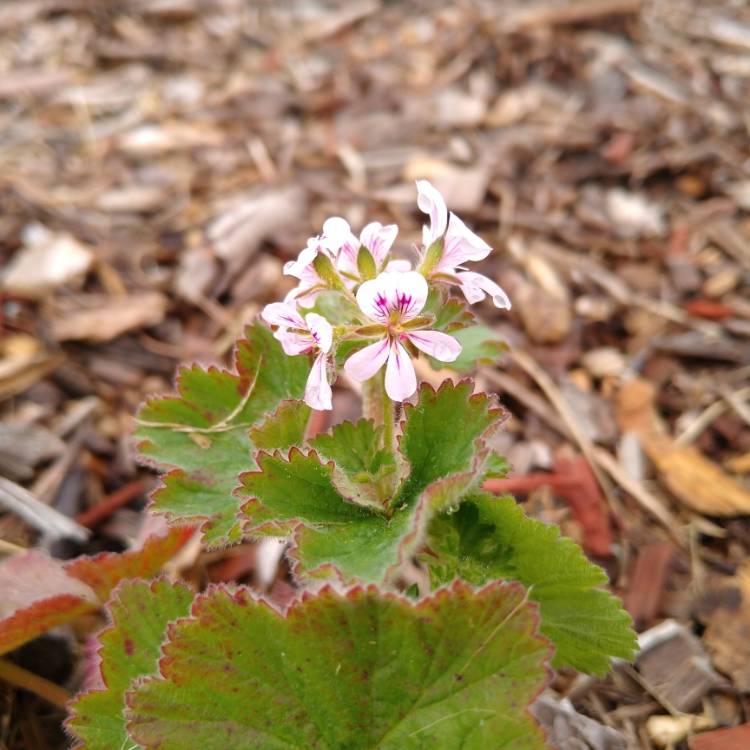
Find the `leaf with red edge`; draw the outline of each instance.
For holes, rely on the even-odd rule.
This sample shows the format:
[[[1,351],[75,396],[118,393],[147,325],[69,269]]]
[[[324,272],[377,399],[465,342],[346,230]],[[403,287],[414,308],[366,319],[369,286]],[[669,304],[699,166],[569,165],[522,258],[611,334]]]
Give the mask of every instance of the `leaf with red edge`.
[[[122,584],[115,590],[107,608],[111,618],[111,625],[99,634],[99,667],[105,688],[80,694],[71,706],[71,717],[65,726],[83,743],[79,747],[88,750],[113,750],[126,747],[133,750],[137,747],[127,735],[123,713],[124,695],[133,679],[156,673],[160,648],[165,636],[168,623],[189,613],[194,594],[188,587],[163,580],[149,582],[129,581]]]
[[[34,551],[11,557],[0,564],[0,654],[8,652],[41,635],[52,628],[71,621],[100,607],[118,582],[128,578],[150,578],[158,574],[162,567],[187,541],[193,533],[192,528],[170,530],[166,536],[150,536],[141,549],[118,553],[104,553],[91,557],[81,557],[66,563],[54,559],[43,553]]]
[[[151,509],[164,514],[175,523],[200,523],[208,546],[219,547],[240,540],[240,528],[236,518],[238,503],[233,494],[239,473],[253,467],[250,428],[267,422],[259,428],[267,443],[275,434],[287,441],[295,425],[301,442],[309,409],[300,402],[296,421],[285,421],[284,429],[272,430],[266,417],[285,400],[302,398],[310,365],[308,356],[287,357],[268,328],[258,322],[246,329],[246,338],[237,343],[234,371],[212,367],[205,369],[197,365],[181,370],[177,379],[177,395],[154,397],[141,408],[136,436],[140,439],[139,450],[144,460],[163,468],[172,468],[163,478],[164,486],[154,494]],[[284,419],[290,416],[284,411]]]
[[[0,564],[0,642],[0,654],[10,651],[37,637],[52,628],[70,621],[80,615],[98,609],[99,602],[94,591],[84,583],[67,575],[60,562],[41,552],[31,551],[8,558]]]
[[[120,553],[103,553],[93,556],[81,556],[65,564],[64,568],[69,575],[85,583],[93,589],[101,601],[106,601],[111,591],[121,580],[138,578],[149,579],[157,575],[168,561],[184,546],[194,533],[194,527],[171,528],[166,535],[148,537],[141,548]]]
[[[522,586],[497,582],[478,591],[460,581],[415,604],[397,594],[384,594],[373,586],[340,593],[328,587],[293,604],[284,616],[243,588],[233,592],[218,587],[197,598],[190,617],[170,625],[158,676],[144,679],[127,693],[127,729],[143,747],[177,750],[195,746],[207,750],[232,748],[358,750],[397,750],[473,748],[512,748],[516,750],[544,750],[543,733],[525,710],[547,683],[550,646],[538,633],[536,607],[527,601]]]

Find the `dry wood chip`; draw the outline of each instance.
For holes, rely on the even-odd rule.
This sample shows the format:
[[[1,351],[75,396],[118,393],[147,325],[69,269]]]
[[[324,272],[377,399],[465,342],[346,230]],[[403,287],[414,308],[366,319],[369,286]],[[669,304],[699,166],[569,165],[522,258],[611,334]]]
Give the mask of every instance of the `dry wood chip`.
[[[300,186],[286,186],[244,196],[238,199],[210,224],[207,230],[207,235],[217,256],[227,262],[231,268],[235,270],[245,265],[246,261],[257,251],[263,241],[299,222],[304,218],[307,208],[306,192]]]
[[[725,686],[726,682],[712,667],[699,639],[685,627],[673,620],[667,620],[640,635],[639,640],[642,649],[635,664],[649,689],[657,699],[665,705],[678,711],[690,711],[700,704],[701,699],[713,688]]]
[[[71,235],[66,233],[53,234],[41,226],[36,226],[29,234],[34,238],[16,253],[2,276],[2,288],[14,293],[31,297],[42,297],[51,290],[78,281],[87,273],[94,259],[94,252]]]
[[[750,722],[736,727],[720,729],[703,733],[691,738],[688,743],[690,750],[747,750],[750,746]]]
[[[617,417],[622,429],[636,432],[646,453],[655,466],[659,478],[675,497],[692,510],[708,515],[729,517],[750,514],[750,492],[726,473],[720,466],[709,459],[694,446],[680,444],[660,430],[654,406],[655,392],[651,384],[639,379],[633,379],[624,385],[618,394],[616,403]]]
[[[72,300],[66,300],[66,305],[58,304],[47,307],[46,313],[53,336],[57,341],[74,340],[107,341],[113,339],[127,331],[156,325],[164,319],[168,304],[168,297],[158,292],[142,292],[120,297],[112,297],[98,294],[82,295]]]
[[[554,747],[566,750],[626,750],[627,746],[626,738],[619,732],[577,712],[569,700],[557,700],[552,695],[544,694],[529,708],[533,715],[547,731],[548,739]]]

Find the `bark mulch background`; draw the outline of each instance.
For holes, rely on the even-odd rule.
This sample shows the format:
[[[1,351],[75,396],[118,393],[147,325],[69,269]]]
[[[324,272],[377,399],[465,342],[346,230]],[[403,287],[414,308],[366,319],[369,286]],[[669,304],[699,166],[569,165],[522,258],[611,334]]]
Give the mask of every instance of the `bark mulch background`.
[[[494,489],[513,492],[534,516],[558,524],[605,567],[642,633],[643,655],[602,680],[562,673],[539,708],[559,748],[676,748],[737,750],[750,747],[750,255],[750,10],[744,0],[597,0],[522,2],[247,2],[243,0],[5,0],[0,11],[0,555],[37,545],[59,557],[128,547],[143,533],[144,509],[156,477],[134,463],[130,439],[133,412],[147,394],[169,390],[177,364],[225,360],[245,322],[291,287],[281,270],[329,215],[343,215],[358,229],[368,219],[399,222],[404,253],[418,237],[423,216],[415,212],[414,178],[429,177],[445,194],[449,204],[496,248],[485,268],[512,296],[511,314],[484,307],[481,313],[512,346],[509,355],[479,371],[480,386],[498,392],[513,415],[500,441],[514,472]],[[0,688],[0,749],[64,748],[59,714],[40,699],[2,684]],[[80,678],[80,641],[69,635],[35,642],[15,656],[26,666],[74,691]],[[34,527],[10,509],[21,487],[47,506],[93,530],[87,543],[50,542],[44,520]],[[256,549],[250,545],[227,553],[193,554],[193,575],[205,580],[256,581]],[[351,411],[353,395],[341,386],[332,419]]]

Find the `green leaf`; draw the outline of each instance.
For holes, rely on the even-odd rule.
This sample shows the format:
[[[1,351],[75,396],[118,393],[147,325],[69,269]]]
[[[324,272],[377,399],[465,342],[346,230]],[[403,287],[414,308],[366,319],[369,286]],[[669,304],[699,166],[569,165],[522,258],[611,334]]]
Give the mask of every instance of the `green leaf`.
[[[423,558],[429,565],[431,579],[437,586],[459,577],[477,585],[499,578],[517,580],[529,589],[530,598],[540,604],[541,631],[556,645],[555,666],[568,665],[585,672],[602,674],[609,670],[611,656],[631,660],[637,647],[630,617],[617,598],[601,588],[608,580],[605,572],[587,559],[578,545],[570,539],[560,536],[558,528],[529,518],[511,497],[496,498],[483,493],[465,501],[454,514],[443,514],[433,519],[429,528],[428,549]]]
[[[137,748],[126,732],[123,712],[125,692],[134,679],[155,673],[162,643],[165,637],[168,622],[188,615],[194,596],[192,591],[184,585],[174,585],[165,580],[149,582],[139,581],[127,582],[116,590],[108,607],[113,624],[99,635],[100,672],[105,688],[91,691],[79,695],[71,706],[72,714],[66,725],[82,743],[79,747],[89,750],[116,750],[123,747],[132,750]]]
[[[505,478],[508,474],[510,470],[510,465],[506,457],[494,451],[489,454],[485,467],[485,478]]]
[[[324,317],[333,325],[347,325],[361,318],[361,313],[356,305],[346,296],[339,292],[331,291],[324,291],[317,296],[313,305],[309,309],[305,308],[304,312],[316,312]]]
[[[475,459],[486,458],[484,442],[500,426],[505,414],[485,393],[472,395],[473,383],[468,379],[455,384],[448,380],[436,391],[426,384],[421,387],[419,399],[416,405],[406,404],[403,431],[399,439],[399,448],[411,467],[410,474],[400,493],[401,498],[407,498],[421,491],[436,479],[472,469],[478,469]]]
[[[257,322],[246,330],[246,338],[238,343],[235,355],[235,371],[195,366],[181,370],[177,380],[177,395],[153,398],[141,408],[136,436],[141,440],[139,450],[144,459],[163,468],[174,468],[164,478],[164,486],[154,494],[152,509],[179,523],[204,522],[203,531],[209,546],[221,546],[240,538],[240,528],[236,518],[238,503],[231,493],[237,484],[236,477],[242,471],[252,467],[250,429],[287,399],[301,399],[310,365],[307,356],[288,357],[267,327]],[[266,444],[272,438],[266,427]]]
[[[433,287],[430,291],[423,313],[435,315],[435,321],[431,327],[435,329],[451,333],[471,325],[476,321],[476,317],[466,303],[456,297],[450,296]]]
[[[252,748],[267,750],[454,750],[458,748],[504,748],[516,750],[545,750],[543,734],[525,710],[547,681],[548,643],[536,634],[536,612],[518,585],[494,583],[478,592],[461,582],[415,604],[400,596],[380,593],[375,587],[357,588],[340,594],[328,588],[293,604],[284,617],[243,588],[233,594],[219,587],[196,600],[192,618],[173,625],[160,663],[162,676],[144,679],[127,695],[128,730],[140,744],[162,750]]]
[[[402,453],[397,470],[380,451],[380,432],[368,421],[335,427],[330,436],[318,436],[312,443],[324,457],[313,451],[305,453],[293,448],[288,455],[261,453],[256,457],[259,470],[241,474],[241,493],[251,500],[241,508],[247,520],[248,534],[293,534],[292,557],[297,575],[339,574],[345,580],[381,581],[412,554],[422,542],[427,522],[436,513],[454,506],[482,478],[481,465],[487,453],[483,441],[494,429],[502,416],[486,395],[472,396],[471,383],[445,384],[438,391],[423,385],[417,406],[407,406],[400,446]],[[357,476],[383,471],[379,476],[383,483],[366,490],[356,483]],[[378,494],[397,484],[389,479],[398,479],[405,466],[409,474],[392,499]],[[448,440],[439,439],[447,423],[456,422]]]
[[[451,331],[451,335],[458,340],[462,347],[461,353],[457,359],[447,365],[432,358],[428,358],[433,369],[439,370],[447,367],[459,373],[464,373],[474,371],[478,364],[492,364],[497,361],[499,355],[507,349],[501,335],[484,325],[472,325],[456,331]]]
[[[253,444],[256,448],[264,450],[285,449],[302,444],[310,415],[310,409],[304,402],[293,400],[282,402],[273,414],[268,417],[263,423],[250,429],[250,437]]]
[[[358,504],[382,509],[384,502],[389,499],[385,494],[384,489],[390,481],[394,487],[393,476],[397,470],[393,455],[381,448],[383,428],[375,426],[373,421],[363,419],[354,424],[348,421],[335,426],[326,434],[322,434],[310,441],[310,445],[315,449],[324,461],[333,461],[333,481],[341,495]]]

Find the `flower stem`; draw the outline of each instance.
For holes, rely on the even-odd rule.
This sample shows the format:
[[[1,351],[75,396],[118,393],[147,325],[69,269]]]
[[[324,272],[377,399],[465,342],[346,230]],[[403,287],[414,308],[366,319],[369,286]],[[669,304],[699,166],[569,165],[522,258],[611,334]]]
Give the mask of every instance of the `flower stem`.
[[[5,659],[0,659],[0,679],[20,688],[30,691],[43,698],[54,705],[64,708],[71,697],[69,693],[60,686],[25,669]]]
[[[382,411],[383,437],[384,449],[392,454],[395,449],[394,433],[395,431],[395,402],[392,400],[383,391],[382,400]]]

